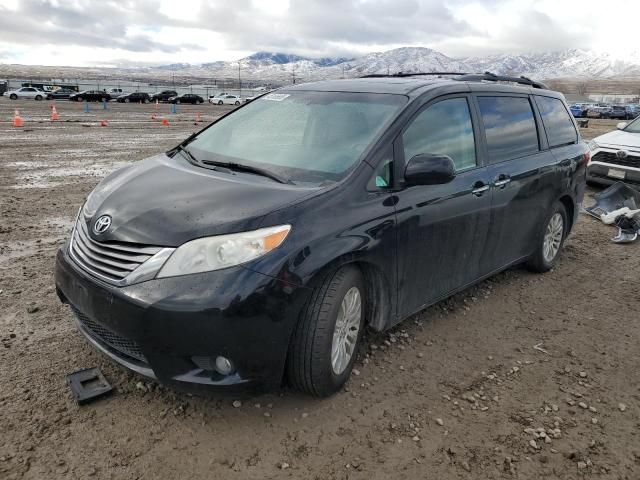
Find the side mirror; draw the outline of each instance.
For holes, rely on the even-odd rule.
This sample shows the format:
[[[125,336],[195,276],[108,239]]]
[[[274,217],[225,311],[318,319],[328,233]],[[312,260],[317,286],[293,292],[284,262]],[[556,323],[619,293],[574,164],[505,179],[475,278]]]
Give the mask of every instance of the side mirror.
[[[404,180],[408,186],[415,185],[429,185],[444,184],[453,180],[456,175],[454,162],[449,156],[437,154],[418,154],[411,158],[406,166],[404,174]]]
[[[617,129],[619,130],[623,130],[628,124],[628,122],[619,122],[617,125]]]

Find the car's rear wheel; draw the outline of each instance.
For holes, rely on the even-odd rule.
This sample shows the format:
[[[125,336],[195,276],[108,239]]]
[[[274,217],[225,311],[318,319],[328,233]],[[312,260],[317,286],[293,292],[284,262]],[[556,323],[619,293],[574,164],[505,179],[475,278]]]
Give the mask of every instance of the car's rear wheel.
[[[218,105],[222,105],[222,100],[218,100]]]
[[[536,272],[546,272],[552,269],[557,262],[567,234],[568,228],[568,221],[566,209],[560,202],[556,202],[549,213],[546,217],[538,237],[536,250],[533,256],[528,260],[527,264],[528,268]]]
[[[130,99],[129,98],[125,98],[124,101],[126,103],[130,103]]]
[[[146,98],[144,98],[143,101],[144,104],[146,104],[150,101]]]
[[[36,101],[42,101],[43,99],[42,95],[36,95],[35,98]]]
[[[240,103],[241,102],[237,101],[235,103],[236,106],[240,105]]]
[[[12,100],[17,100],[18,98],[19,97],[15,94],[11,94],[9,98]]]
[[[81,102],[83,101],[83,97],[76,97],[76,101]]]
[[[327,396],[339,390],[349,378],[354,363],[364,327],[364,314],[366,310],[366,292],[363,278],[359,269],[354,266],[345,266],[327,276],[322,285],[315,290],[304,309],[294,331],[287,362],[287,377],[292,386],[298,390],[317,396]]]

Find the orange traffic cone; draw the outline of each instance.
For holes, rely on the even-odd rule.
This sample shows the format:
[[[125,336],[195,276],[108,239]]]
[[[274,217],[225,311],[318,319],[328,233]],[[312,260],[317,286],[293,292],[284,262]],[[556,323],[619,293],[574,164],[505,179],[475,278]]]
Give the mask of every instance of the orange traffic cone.
[[[164,118],[162,120],[162,125],[165,126],[169,126],[169,123],[168,119]]]
[[[13,127],[22,127],[23,125],[23,121],[20,116],[19,113],[19,112],[16,108],[14,115],[13,123]]]
[[[100,121],[100,125],[104,127],[108,127],[109,125],[108,121],[105,119],[104,119]]]
[[[59,114],[57,113],[56,106],[54,105],[52,105],[51,110],[51,121],[55,121],[59,120]]]

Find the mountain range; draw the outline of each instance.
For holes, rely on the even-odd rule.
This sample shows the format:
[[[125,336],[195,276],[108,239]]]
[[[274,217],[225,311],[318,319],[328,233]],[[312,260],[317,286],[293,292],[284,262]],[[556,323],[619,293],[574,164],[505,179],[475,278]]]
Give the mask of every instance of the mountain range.
[[[242,78],[247,79],[289,83],[295,77],[297,81],[305,81],[358,76],[369,74],[431,72],[490,72],[503,75],[523,75],[541,80],[560,78],[591,79],[617,77],[640,77],[640,51],[622,60],[606,53],[599,53],[589,50],[574,49],[556,52],[513,54],[503,54],[480,57],[453,58],[432,49],[421,47],[404,47],[354,58],[310,58],[297,55],[272,52],[259,52],[236,61],[219,61],[199,65],[177,64],[169,66],[149,67],[159,73],[169,70],[175,74],[203,77],[224,78],[238,78],[238,65]]]

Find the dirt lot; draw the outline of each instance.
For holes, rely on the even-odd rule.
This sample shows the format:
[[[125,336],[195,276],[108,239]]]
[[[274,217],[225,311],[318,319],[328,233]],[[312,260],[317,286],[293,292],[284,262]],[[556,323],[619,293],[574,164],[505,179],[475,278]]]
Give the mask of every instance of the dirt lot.
[[[412,318],[385,335],[368,335],[349,386],[331,399],[317,400],[288,390],[242,399],[239,409],[231,405],[236,397],[219,396],[197,397],[173,392],[120,369],[92,350],[72,325],[70,310],[56,298],[52,275],[54,253],[69,233],[76,210],[101,177],[122,164],[144,158],[174,144],[194,130],[195,111],[208,121],[228,108],[179,106],[177,115],[168,114],[169,106],[160,107],[171,123],[166,128],[149,119],[153,106],[110,104],[107,112],[94,103],[92,113],[83,113],[82,105],[58,101],[61,122],[48,122],[48,102],[0,100],[0,478],[213,479],[314,478],[358,479],[387,478],[463,479],[532,478],[576,479],[585,478],[640,479],[640,298],[640,243],[620,246],[608,241],[616,232],[583,214],[557,268],[542,277],[520,269],[509,270]],[[115,395],[83,407],[76,406],[64,381],[65,373],[98,365],[116,388]],[[592,121],[586,139],[613,128],[615,121]],[[18,105],[26,126],[15,130],[9,121]],[[109,120],[110,127],[99,127],[102,118]]]

